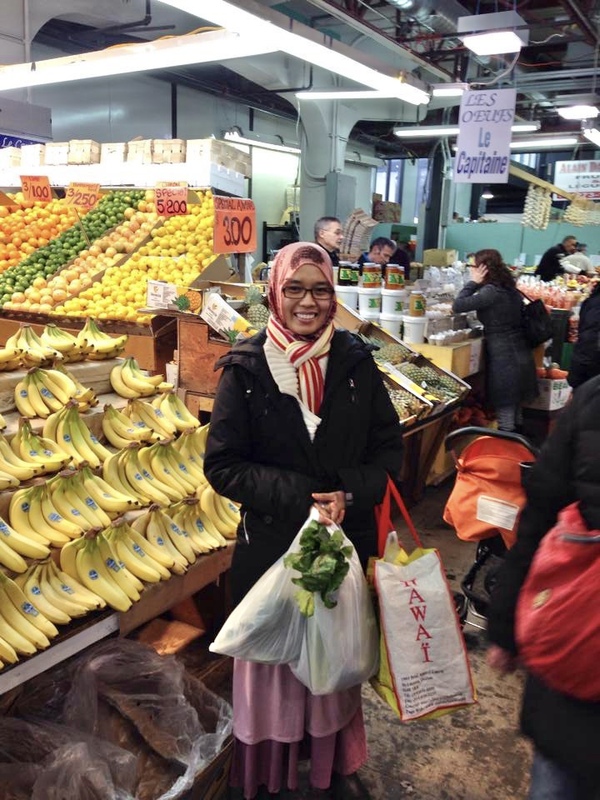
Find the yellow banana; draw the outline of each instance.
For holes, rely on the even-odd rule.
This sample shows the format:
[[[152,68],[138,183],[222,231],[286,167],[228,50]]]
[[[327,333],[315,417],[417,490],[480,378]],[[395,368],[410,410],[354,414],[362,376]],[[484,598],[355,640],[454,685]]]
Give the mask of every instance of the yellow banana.
[[[19,630],[14,628],[8,621],[2,613],[2,609],[0,609],[0,639],[5,641],[18,655],[32,655],[37,652],[37,648],[30,639],[23,635]]]
[[[8,642],[1,638],[0,639],[0,657],[2,661],[11,664],[15,664],[18,660],[18,654],[14,649]]]
[[[131,387],[123,380],[123,363],[120,363],[111,369],[110,378],[110,382],[113,390],[121,397],[128,399],[133,399],[141,397],[143,393],[136,388]],[[150,391],[145,394],[151,394],[155,391],[153,386],[150,386]]]
[[[26,574],[20,577],[19,584],[26,598],[36,606],[52,624],[68,624],[71,620],[70,616],[61,609],[54,605],[47,596],[43,593],[39,579],[41,568],[41,564],[34,564],[28,570]]]
[[[150,446],[140,448],[138,452],[138,461],[143,475],[154,487],[160,489],[159,494],[155,495],[155,502],[163,506],[167,506],[172,502],[176,502],[182,498],[182,489],[180,485],[174,488],[162,481],[159,474],[155,474],[153,470],[152,459],[154,456],[154,452]],[[161,473],[163,468],[160,468]]]
[[[160,522],[157,517],[158,510],[148,513],[148,524],[145,533],[145,539],[157,549],[161,549],[167,553],[172,563],[170,567],[171,571],[177,574],[184,574],[188,566],[188,561],[175,546],[170,537],[165,532]]]
[[[5,536],[2,529],[8,530],[8,526],[6,526],[4,522],[0,521],[0,563],[13,573],[24,573],[27,569],[27,563],[19,553],[11,547],[9,543],[5,540]],[[10,540],[10,535],[6,538]]]
[[[39,559],[44,558],[50,555],[50,551],[46,544],[32,538],[31,534],[31,530],[27,529],[27,533],[23,534],[9,526],[4,520],[0,519],[0,533],[3,543],[7,545],[19,555],[25,558]]]
[[[29,383],[27,380],[27,375],[23,379],[18,382],[15,388],[15,404],[20,414],[24,417],[31,419],[37,417],[37,412],[31,401],[29,387]]]
[[[84,538],[84,544],[76,553],[76,565],[79,578],[86,588],[101,596],[109,606],[120,612],[125,612],[131,607],[132,601],[117,584],[101,558],[95,538]]]
[[[100,555],[113,579],[132,602],[137,602],[140,598],[140,593],[144,588],[143,584],[120,560],[117,555],[115,546],[107,539],[103,531],[96,536]]]
[[[48,637],[29,620],[26,612],[14,606],[9,597],[6,591],[6,587],[3,583],[0,587],[0,612],[9,625],[32,643],[36,649],[44,649],[50,645]]]
[[[35,465],[30,462],[25,461],[15,454],[5,437],[0,434],[0,469],[11,474],[20,481],[26,481],[37,475],[42,474],[43,470],[43,465]]]
[[[29,517],[30,503],[34,487],[30,487],[25,489],[21,489],[13,493],[9,505],[9,521],[14,533],[20,534],[22,539],[29,540],[32,545],[40,545],[44,547],[49,544],[49,540],[44,536],[36,531]],[[17,547],[18,539],[14,539],[13,547],[22,555],[34,558],[41,556],[30,555]]]
[[[160,397],[159,406],[164,415],[174,424],[178,431],[182,431],[200,427],[200,422],[189,410],[181,399],[174,392],[165,392]]]
[[[160,509],[155,512],[155,519],[163,531],[165,537],[169,538],[173,545],[181,554],[185,558],[188,563],[193,564],[196,560],[196,553],[190,542],[188,533],[180,528],[167,514]]]
[[[89,590],[78,581],[59,569],[51,558],[47,563],[48,578],[56,590],[74,599],[79,603],[86,606],[91,610],[104,608],[107,604],[100,596]]]
[[[41,513],[46,523],[60,533],[66,537],[65,542],[71,539],[78,538],[84,531],[80,525],[64,518],[61,515],[52,502],[52,493],[47,483],[42,488],[40,504]]]
[[[176,434],[177,430],[174,424],[168,421],[160,409],[156,409],[149,403],[139,400],[131,400],[128,405],[129,415],[134,421],[140,421],[150,428],[162,438],[170,438]]]
[[[41,591],[51,603],[73,619],[84,616],[88,613],[89,609],[85,604],[79,603],[64,593],[56,590],[49,578],[49,573],[46,563],[40,566],[39,578]]]
[[[109,514],[119,514],[140,506],[139,502],[132,496],[123,494],[112,488],[101,478],[94,475],[89,467],[84,467],[81,471],[83,485],[88,494],[96,503],[99,507]]]
[[[133,543],[134,547],[138,547],[142,550],[149,556],[168,570],[172,568],[174,563],[174,559],[169,553],[163,545],[157,545],[151,542],[148,538],[143,536],[135,529],[128,525],[126,528],[127,535]]]
[[[53,638],[58,635],[58,631],[53,623],[45,616],[36,603],[31,601],[25,594],[20,586],[0,571],[0,585],[5,592],[7,599],[24,618],[49,639]]]
[[[144,468],[140,459],[140,451],[134,448],[130,448],[119,455],[119,464],[123,464],[128,482],[145,498],[145,505],[154,502],[163,505],[169,505],[171,498],[171,494],[159,477],[155,476],[153,472]]]
[[[76,565],[76,557],[77,553],[85,544],[85,538],[83,536],[77,539],[74,539],[63,546],[60,551],[60,564],[61,570],[73,579],[80,581],[79,574]]]
[[[37,534],[41,535],[45,539],[52,545],[56,547],[60,547],[64,544],[69,541],[71,537],[51,525],[46,519],[42,511],[42,505],[43,495],[47,490],[46,485],[33,486],[28,498],[29,506],[27,514],[29,522]]]

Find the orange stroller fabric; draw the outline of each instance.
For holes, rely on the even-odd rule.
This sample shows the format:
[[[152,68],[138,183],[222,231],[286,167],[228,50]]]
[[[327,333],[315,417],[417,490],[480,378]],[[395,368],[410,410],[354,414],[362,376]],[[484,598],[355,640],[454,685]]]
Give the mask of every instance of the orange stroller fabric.
[[[521,444],[482,435],[466,446],[457,460],[457,473],[454,487],[447,502],[443,516],[444,520],[453,526],[459,538],[466,541],[478,541],[500,534],[508,549],[514,544],[520,512],[525,503],[525,492],[521,483],[520,463],[533,461],[532,453]],[[508,516],[510,528],[481,518],[482,500],[486,503],[488,508],[502,508],[504,503],[511,512]]]

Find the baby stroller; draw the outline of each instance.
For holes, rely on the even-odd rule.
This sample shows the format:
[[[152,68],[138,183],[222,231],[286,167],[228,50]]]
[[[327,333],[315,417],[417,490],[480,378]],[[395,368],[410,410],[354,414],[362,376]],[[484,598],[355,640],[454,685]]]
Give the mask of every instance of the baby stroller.
[[[461,622],[482,629],[485,625],[474,622],[473,618],[485,621],[487,608],[497,572],[507,550],[514,544],[520,513],[525,503],[525,484],[527,473],[537,458],[538,450],[525,438],[518,434],[472,426],[454,430],[445,438],[445,449],[453,455],[457,470],[455,484],[445,506],[443,519],[453,526],[459,539],[478,542],[475,561],[461,583],[462,593],[455,593],[456,608]]]

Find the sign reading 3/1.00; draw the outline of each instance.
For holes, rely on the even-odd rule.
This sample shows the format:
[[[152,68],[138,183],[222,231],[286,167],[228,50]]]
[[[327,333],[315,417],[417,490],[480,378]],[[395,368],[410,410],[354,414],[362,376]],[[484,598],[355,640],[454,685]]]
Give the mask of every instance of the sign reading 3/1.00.
[[[65,204],[72,205],[84,209],[90,209],[96,205],[100,197],[100,188],[98,183],[85,183],[71,182],[66,190],[65,197]]]
[[[53,196],[48,177],[46,176],[21,176],[21,183],[24,199],[29,202],[49,202]]]
[[[217,196],[213,197],[215,213],[214,232],[214,253],[247,252],[252,252],[256,250],[256,217],[255,206],[252,200]]]
[[[179,186],[174,185],[158,186],[155,187],[155,204],[157,213],[161,216],[166,217],[184,215],[188,215],[188,189],[187,185]]]

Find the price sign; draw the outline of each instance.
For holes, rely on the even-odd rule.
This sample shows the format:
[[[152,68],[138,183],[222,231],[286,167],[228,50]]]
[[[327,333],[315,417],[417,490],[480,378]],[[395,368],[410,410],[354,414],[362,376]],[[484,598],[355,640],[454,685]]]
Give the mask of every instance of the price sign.
[[[100,189],[99,184],[87,183],[83,183],[71,182],[66,190],[65,199],[66,204],[75,206],[84,209],[90,209],[96,205],[100,197]]]
[[[214,231],[214,253],[252,252],[256,250],[256,214],[253,200],[215,196],[213,199],[215,212]]]
[[[46,176],[21,176],[21,185],[25,201],[34,202],[40,201],[45,202],[49,202],[53,196],[48,177]]]
[[[187,186],[171,185],[161,186],[157,185],[155,188],[155,204],[157,213],[161,216],[168,217],[188,214],[188,190]]]

